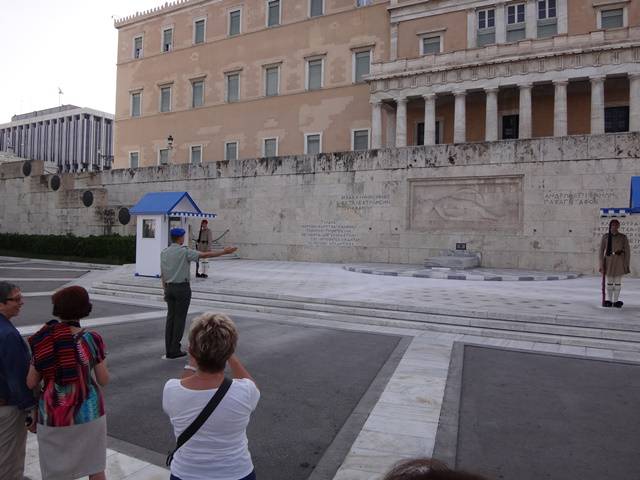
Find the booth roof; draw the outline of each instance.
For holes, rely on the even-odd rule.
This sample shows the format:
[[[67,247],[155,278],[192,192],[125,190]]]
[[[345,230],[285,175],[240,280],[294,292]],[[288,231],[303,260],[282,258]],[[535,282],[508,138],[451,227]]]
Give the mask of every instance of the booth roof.
[[[209,214],[202,212],[187,192],[152,192],[144,195],[137,204],[130,209],[130,213],[134,215],[165,215],[215,217],[215,214]],[[185,212],[182,205],[179,212],[173,210],[186,198],[193,208],[193,212]]]

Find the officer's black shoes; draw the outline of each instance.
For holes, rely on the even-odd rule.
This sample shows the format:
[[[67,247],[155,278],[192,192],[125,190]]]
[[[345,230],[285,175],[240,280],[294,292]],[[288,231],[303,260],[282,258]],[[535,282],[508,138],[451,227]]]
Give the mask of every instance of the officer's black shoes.
[[[603,302],[602,306],[605,307],[612,307],[613,305],[613,303],[611,301],[607,300]]]
[[[200,274],[200,277],[203,278],[208,278],[208,275],[203,273],[204,274]]]
[[[621,301],[615,301],[617,302],[613,303],[613,306],[617,308],[621,308],[623,306],[623,302]]]

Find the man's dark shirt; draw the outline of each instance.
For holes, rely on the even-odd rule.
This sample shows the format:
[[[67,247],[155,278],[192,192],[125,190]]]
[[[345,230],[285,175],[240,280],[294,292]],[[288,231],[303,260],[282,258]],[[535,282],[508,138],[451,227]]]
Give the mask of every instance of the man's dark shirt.
[[[30,356],[29,349],[18,331],[15,327],[4,315],[0,314],[0,399],[5,401],[7,405],[16,406],[22,410],[30,408],[35,405],[35,401],[32,391],[26,387],[26,379],[30,363]]]

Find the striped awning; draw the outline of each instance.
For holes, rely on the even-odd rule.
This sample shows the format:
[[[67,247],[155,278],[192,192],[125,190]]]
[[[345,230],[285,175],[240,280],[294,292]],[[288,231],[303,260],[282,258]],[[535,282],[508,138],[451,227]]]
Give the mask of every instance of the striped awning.
[[[213,213],[197,212],[173,212],[173,211],[167,214],[171,216],[184,217],[208,218],[215,218],[217,215]]]
[[[629,208],[600,208],[600,217],[623,217],[631,214],[632,210]]]

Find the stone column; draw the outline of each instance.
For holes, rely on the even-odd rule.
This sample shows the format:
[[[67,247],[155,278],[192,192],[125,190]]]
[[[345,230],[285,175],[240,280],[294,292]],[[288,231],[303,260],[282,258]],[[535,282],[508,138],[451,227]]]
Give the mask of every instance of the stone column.
[[[498,140],[498,93],[499,89],[496,87],[485,89],[486,97],[485,131],[485,141],[494,141]]]
[[[604,86],[605,76],[590,77],[591,87],[591,134],[604,134]]]
[[[526,37],[528,39],[533,39],[537,38],[537,0],[528,0],[525,7]]]
[[[390,30],[390,60],[392,61],[397,60],[398,56],[398,23],[391,23]]]
[[[477,15],[475,9],[467,10],[467,48],[475,48],[477,45],[476,29]]]
[[[634,132],[640,132],[640,73],[629,74],[629,85],[630,89],[629,96],[629,131]]]
[[[436,118],[435,114],[436,106],[436,95],[432,93],[423,96],[425,101],[424,122],[424,145],[434,145],[436,142]]]
[[[464,143],[466,140],[466,91],[459,91],[454,93],[455,102],[454,117],[454,143]]]
[[[398,97],[396,100],[397,109],[396,110],[396,136],[395,143],[396,147],[405,147],[407,144],[407,97]]]
[[[559,35],[566,34],[568,33],[568,0],[557,0],[557,30]]]
[[[381,148],[382,144],[382,106],[381,101],[377,100],[371,101],[372,109],[371,136],[371,149],[377,149]]]
[[[553,82],[555,88],[554,97],[554,136],[565,136],[568,134],[567,97],[567,88],[568,80],[557,80]]]
[[[501,3],[495,5],[495,42],[498,44],[502,44],[506,42],[506,28],[505,7],[505,3]]]
[[[519,139],[527,139],[532,137],[532,105],[531,94],[532,84],[523,84],[519,86]]]

